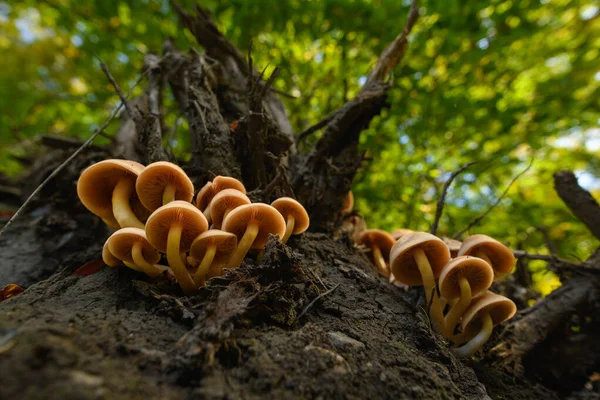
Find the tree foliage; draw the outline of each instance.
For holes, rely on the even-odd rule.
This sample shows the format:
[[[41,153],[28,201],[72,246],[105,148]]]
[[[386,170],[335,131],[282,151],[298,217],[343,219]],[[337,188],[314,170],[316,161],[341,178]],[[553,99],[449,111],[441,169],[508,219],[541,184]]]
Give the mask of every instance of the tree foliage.
[[[563,167],[575,170],[584,186],[600,195],[600,129],[600,8],[590,0],[495,0],[491,1],[425,0],[421,2],[421,18],[411,34],[409,54],[394,73],[389,109],[376,119],[361,139],[368,160],[353,187],[358,208],[370,227],[428,229],[434,218],[435,206],[443,184],[450,174],[466,162],[478,161],[457,178],[449,190],[439,233],[453,235],[496,201],[513,177],[534,159],[533,167],[512,186],[507,195],[471,232],[482,231],[532,252],[548,253],[544,231],[563,257],[585,259],[598,243],[562,204],[552,188],[552,173]],[[0,3],[0,168],[5,174],[18,174],[20,165],[15,156],[24,156],[40,134],[84,138],[101,123],[118,100],[99,68],[95,54],[106,62],[122,87],[133,86],[132,78],[141,70],[144,52],[159,52],[166,37],[174,37],[179,48],[190,49],[196,44],[190,34],[177,28],[177,17],[166,0],[92,1],[57,0]],[[268,1],[231,0],[227,2],[205,1],[201,4],[211,9],[225,34],[243,51],[253,42],[252,54],[258,69],[282,68],[275,86],[290,96],[283,97],[297,134],[314,124],[357,93],[378,56],[404,25],[409,1],[376,0]],[[185,126],[179,126],[172,144],[176,155],[184,158],[189,144]],[[540,264],[531,263],[539,289],[545,292],[555,283]],[[166,98],[167,125],[172,126],[178,113],[174,100]],[[318,137],[319,131],[299,144],[300,152]],[[192,7],[193,1],[180,1],[184,7]]]

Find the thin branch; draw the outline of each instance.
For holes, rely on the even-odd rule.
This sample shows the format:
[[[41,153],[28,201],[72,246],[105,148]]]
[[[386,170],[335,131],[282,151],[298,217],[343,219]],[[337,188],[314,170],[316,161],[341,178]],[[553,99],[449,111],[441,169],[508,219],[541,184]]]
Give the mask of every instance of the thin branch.
[[[139,114],[137,110],[133,109],[129,104],[128,100],[129,94],[126,96],[123,94],[119,86],[114,78],[110,72],[105,62],[96,54],[96,58],[99,60],[101,69],[104,73],[112,86],[115,90],[125,108],[134,121],[139,118]],[[138,81],[134,87],[139,83]]]
[[[317,296],[314,300],[310,302],[307,306],[300,314],[296,319],[296,320],[300,320],[313,305],[320,299],[330,294],[337,289],[340,285],[339,282],[337,285],[330,289],[325,292],[324,292]]]
[[[531,168],[535,159],[533,155],[530,161],[526,168],[522,171],[517,174],[511,181],[504,191],[496,200],[493,204],[489,206],[487,210],[486,210],[469,223],[464,229],[456,233],[453,237],[453,239],[459,239],[463,234],[476,225],[488,215],[504,198],[514,183],[524,174]]]
[[[591,194],[580,186],[575,175],[570,171],[561,171],[554,174],[554,188],[565,204],[578,219],[585,224],[588,229],[595,237],[600,239],[600,206]]]
[[[128,92],[126,96],[122,97],[122,101],[103,125],[96,129],[90,138],[85,142],[70,156],[51,173],[31,194],[22,205],[2,228],[0,231],[0,239],[8,228],[43,188],[55,177],[74,159],[86,148],[93,142],[96,137],[100,135],[118,114],[123,106],[126,104],[128,98],[133,90],[142,80],[145,74],[145,71]],[[103,64],[101,60],[101,65]]]
[[[445,204],[445,199],[449,188],[454,179],[472,165],[476,163],[476,160],[465,164],[458,169],[453,172],[443,186],[441,195],[439,197],[437,204],[435,218],[433,223],[430,229],[430,234],[436,235],[438,227],[443,211]]]
[[[316,124],[308,128],[299,134],[296,139],[296,142],[299,143],[306,139],[309,135],[327,126],[334,118],[339,111],[339,109],[328,115]]]

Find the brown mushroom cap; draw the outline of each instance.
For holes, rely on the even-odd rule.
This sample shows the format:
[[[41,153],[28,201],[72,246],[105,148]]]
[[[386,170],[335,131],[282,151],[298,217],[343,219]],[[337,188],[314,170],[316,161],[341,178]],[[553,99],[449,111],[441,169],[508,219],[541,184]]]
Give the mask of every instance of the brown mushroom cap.
[[[152,211],[156,210],[163,205],[163,195],[166,187],[171,184],[175,186],[175,200],[179,200],[191,202],[194,194],[194,188],[192,182],[183,170],[175,164],[163,161],[158,161],[147,166],[137,179],[136,184],[136,191],[139,198],[145,208]]]
[[[243,193],[235,189],[224,189],[215,195],[210,203],[210,209],[212,222],[217,227],[221,227],[225,212],[229,209],[233,209],[242,205],[249,204],[251,203],[250,199]]]
[[[181,224],[183,228],[181,236],[180,247],[180,251],[188,251],[194,239],[199,235],[208,229],[208,222],[202,213],[191,204],[186,202],[177,200],[167,204],[156,210],[148,219],[146,226],[146,234],[149,241],[153,247],[162,252],[166,252],[167,248],[167,241],[170,228],[175,224]]]
[[[236,189],[246,195],[246,190],[243,184],[235,178],[223,176],[217,176],[210,182],[209,182],[198,192],[196,200],[196,206],[203,211],[208,207],[216,194],[225,189]]]
[[[340,211],[341,214],[345,214],[349,213],[353,210],[354,204],[354,197],[352,191],[350,190],[347,195],[341,208]]]
[[[216,246],[216,252],[213,260],[211,264],[219,264],[227,262],[232,253],[234,252],[237,245],[237,236],[231,233],[222,231],[221,230],[211,229],[199,235],[194,241],[190,249],[190,255],[196,260],[202,260],[209,246],[214,245]]]
[[[513,301],[503,296],[487,291],[487,292],[474,298],[468,308],[465,312],[461,324],[463,331],[467,330],[471,324],[476,323],[481,315],[487,312],[491,316],[494,326],[499,324],[513,317],[516,312],[516,306]]]
[[[377,246],[380,250],[383,257],[386,262],[389,262],[390,253],[391,249],[396,242],[392,236],[388,233],[382,230],[376,229],[367,229],[361,233],[359,239],[360,243],[370,248]]]
[[[441,296],[447,299],[453,299],[458,298],[462,295],[459,284],[459,280],[462,276],[468,281],[471,288],[472,297],[486,291],[492,285],[494,274],[490,265],[480,258],[467,256],[460,256],[449,261],[445,266],[439,276],[439,287]]]
[[[144,166],[134,161],[113,159],[109,159],[97,163],[89,167],[82,172],[77,184],[77,193],[83,205],[91,212],[109,221],[114,221],[112,198],[114,188],[121,179],[131,179],[133,186],[139,174],[144,170]]]
[[[414,231],[409,229],[397,229],[392,232],[391,231],[391,236],[396,240],[400,239],[401,237],[411,233],[414,233]]]
[[[416,261],[414,255],[414,251],[419,248],[425,252],[431,266],[434,277],[437,278],[444,266],[450,258],[450,253],[447,247],[442,240],[431,234],[424,232],[416,232],[403,236],[395,243],[390,252],[390,268],[397,280],[410,286],[418,286],[423,284],[422,278]]]
[[[515,258],[511,250],[503,244],[487,235],[477,234],[469,237],[464,241],[458,253],[459,256],[464,255],[475,255],[481,251],[488,257],[495,274],[501,276],[510,273],[515,264]]]
[[[106,241],[103,247],[102,254],[102,258],[105,264],[111,267],[115,267],[122,266],[123,262],[112,254],[109,249],[108,246],[108,241]]]
[[[142,252],[143,258],[151,265],[157,264],[161,257],[159,253],[150,243],[147,238],[145,231],[141,229],[132,227],[127,228],[122,228],[111,235],[107,241],[110,252],[117,258],[123,261],[134,263],[132,255],[132,248],[136,243],[140,243],[142,246]]]
[[[292,234],[299,234],[305,232],[308,228],[310,224],[310,219],[308,214],[304,207],[295,199],[288,197],[281,197],[272,202],[271,206],[275,208],[283,217],[287,221],[289,215],[293,215],[295,220],[294,227]]]
[[[286,227],[286,222],[278,211],[273,207],[267,204],[259,203],[252,203],[254,204],[243,205],[230,212],[223,222],[222,227],[223,230],[237,235],[238,241],[243,237],[247,227],[251,223],[258,223],[259,231],[252,245],[252,248],[261,249],[265,246],[268,240],[269,234],[276,234],[281,239],[285,233]]]

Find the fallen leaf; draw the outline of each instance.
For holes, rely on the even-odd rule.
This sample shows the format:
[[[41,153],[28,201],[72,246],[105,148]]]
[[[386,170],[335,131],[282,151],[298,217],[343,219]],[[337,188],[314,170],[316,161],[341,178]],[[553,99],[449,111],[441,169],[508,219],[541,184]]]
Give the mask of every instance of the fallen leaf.
[[[75,271],[74,274],[80,276],[86,276],[94,274],[100,270],[105,264],[104,264],[103,260],[94,260],[84,264]]]
[[[237,129],[238,125],[238,121],[237,120],[233,121],[230,125],[230,129],[233,131],[235,131]]]
[[[19,285],[15,284],[9,284],[0,290],[0,302],[2,301],[18,295],[21,294],[24,290]]]

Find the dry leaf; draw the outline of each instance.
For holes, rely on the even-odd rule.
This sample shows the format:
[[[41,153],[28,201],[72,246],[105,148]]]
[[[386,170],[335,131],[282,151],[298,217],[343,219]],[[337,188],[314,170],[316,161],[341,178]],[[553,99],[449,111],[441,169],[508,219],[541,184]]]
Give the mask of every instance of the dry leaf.
[[[94,260],[84,264],[75,271],[74,274],[80,276],[86,276],[94,274],[100,270],[105,264],[104,264],[103,260]]]

